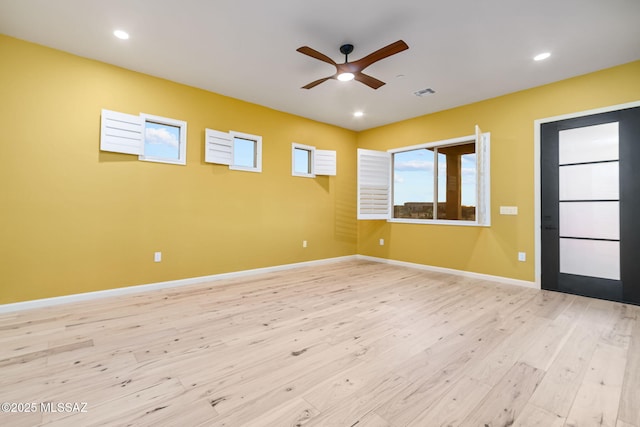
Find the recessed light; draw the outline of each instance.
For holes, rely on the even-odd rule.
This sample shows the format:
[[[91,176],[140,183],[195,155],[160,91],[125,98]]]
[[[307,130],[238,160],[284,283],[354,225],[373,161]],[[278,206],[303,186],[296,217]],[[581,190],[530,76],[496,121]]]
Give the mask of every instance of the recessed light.
[[[346,73],[342,73],[337,76],[338,80],[343,81],[348,81],[353,80],[355,76],[351,73],[345,72]]]
[[[546,53],[541,53],[535,56],[534,59],[536,61],[540,61],[548,58],[552,55],[548,52],[544,52]]]
[[[114,36],[115,36],[120,39],[125,40],[129,39],[129,35],[127,32],[120,30],[116,30],[113,32]]]
[[[365,114],[361,111],[357,111],[353,113],[354,117],[361,117]]]

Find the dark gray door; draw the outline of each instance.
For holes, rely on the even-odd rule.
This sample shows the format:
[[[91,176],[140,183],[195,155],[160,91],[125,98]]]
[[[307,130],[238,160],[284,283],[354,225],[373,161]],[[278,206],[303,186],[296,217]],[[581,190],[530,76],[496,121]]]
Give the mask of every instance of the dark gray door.
[[[541,240],[542,288],[604,299],[640,304],[640,107],[621,110],[548,123],[541,126]]]

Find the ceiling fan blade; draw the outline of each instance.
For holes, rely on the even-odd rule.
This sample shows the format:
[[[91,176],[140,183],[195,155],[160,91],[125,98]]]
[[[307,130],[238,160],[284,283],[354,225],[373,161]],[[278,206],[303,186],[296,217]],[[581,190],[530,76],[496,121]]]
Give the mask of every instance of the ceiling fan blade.
[[[377,89],[382,86],[386,84],[385,83],[375,78],[360,72],[361,73],[356,73],[354,77],[354,80],[358,81],[374,89]]]
[[[330,64],[336,66],[338,65],[332,59],[325,55],[307,46],[304,46],[297,49],[295,49],[299,52],[314,58]]]
[[[322,78],[312,82],[302,87],[304,89],[310,89],[328,80],[333,78],[333,76],[329,76],[329,77]]]
[[[370,65],[385,58],[403,51],[409,48],[407,44],[403,40],[399,40],[386,46],[350,64],[355,65],[360,72]]]

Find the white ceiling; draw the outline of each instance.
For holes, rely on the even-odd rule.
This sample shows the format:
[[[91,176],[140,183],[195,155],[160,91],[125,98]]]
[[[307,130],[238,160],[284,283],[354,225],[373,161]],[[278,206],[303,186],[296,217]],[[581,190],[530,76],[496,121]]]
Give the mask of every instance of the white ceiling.
[[[640,59],[640,0],[322,0],[0,0],[0,33],[196,87],[353,130],[361,130],[438,111]],[[349,59],[354,61],[400,38],[411,48],[368,67],[366,73],[388,83],[375,91],[360,83],[330,80],[308,91],[300,87],[316,79],[334,74],[335,67],[296,52],[296,48],[307,45],[342,63],[344,58],[338,50],[340,45],[349,42],[356,46]],[[116,29],[127,30],[132,37],[127,41],[116,39],[111,33]],[[534,62],[531,57],[546,50],[553,54],[547,61]],[[432,87],[437,93],[417,98],[413,92]],[[360,109],[366,115],[357,119],[351,114]]]

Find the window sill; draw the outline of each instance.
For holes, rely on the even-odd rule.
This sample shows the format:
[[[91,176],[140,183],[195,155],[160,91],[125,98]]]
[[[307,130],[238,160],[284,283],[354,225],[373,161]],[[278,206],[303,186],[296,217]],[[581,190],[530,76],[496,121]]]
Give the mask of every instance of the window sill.
[[[427,225],[447,225],[460,226],[483,227],[490,227],[490,224],[480,224],[475,221],[448,220],[438,220],[416,219],[393,218],[387,220],[387,222],[396,223],[418,224]]]
[[[167,159],[152,157],[140,155],[139,160],[143,161],[159,163],[171,164],[180,165],[186,165],[186,159],[172,160],[174,159]]]
[[[242,171],[249,172],[260,173],[262,172],[261,168],[253,168],[249,167],[237,166],[230,165],[229,168],[231,170]]]

